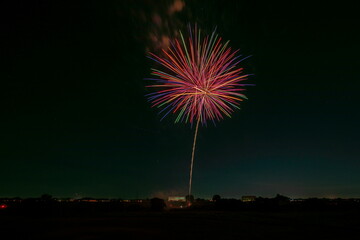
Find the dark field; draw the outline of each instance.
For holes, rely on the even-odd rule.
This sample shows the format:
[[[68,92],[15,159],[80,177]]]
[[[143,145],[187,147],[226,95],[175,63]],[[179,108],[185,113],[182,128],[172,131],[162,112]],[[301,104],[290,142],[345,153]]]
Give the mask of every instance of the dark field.
[[[87,216],[55,217],[40,217],[0,215],[0,239],[103,239],[222,239],[312,239],[316,238],[321,239],[359,239],[360,229],[360,223],[359,212],[349,211],[326,211],[321,212],[311,211],[280,211],[276,212],[240,211],[235,212],[227,211],[184,211],[173,211],[155,212],[145,211],[110,213]]]

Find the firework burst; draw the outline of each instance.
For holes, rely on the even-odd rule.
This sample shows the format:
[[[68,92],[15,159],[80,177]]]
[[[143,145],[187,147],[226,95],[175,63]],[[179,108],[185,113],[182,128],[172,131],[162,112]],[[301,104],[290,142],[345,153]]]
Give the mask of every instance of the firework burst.
[[[164,57],[159,57],[151,52],[149,57],[163,66],[167,70],[163,71],[152,69],[152,75],[157,78],[146,78],[157,82],[146,87],[160,88],[158,91],[148,94],[148,98],[152,103],[152,107],[162,108],[160,113],[163,113],[163,118],[172,112],[177,115],[175,122],[183,121],[192,123],[198,119],[203,125],[209,120],[216,121],[220,121],[224,115],[230,117],[235,108],[239,108],[239,103],[247,97],[241,93],[245,90],[244,86],[249,85],[240,83],[247,78],[248,74],[242,74],[243,68],[236,67],[244,58],[240,59],[241,55],[236,57],[238,50],[232,51],[228,46],[229,40],[224,45],[221,38],[217,35],[215,31],[210,35],[202,39],[200,30],[195,27],[193,31],[189,28],[189,37],[187,42],[180,31],[180,40],[176,39],[171,42],[171,46],[166,50],[162,50]]]
[[[167,49],[162,50],[162,56],[157,55],[150,53],[149,58],[160,64],[165,70],[152,69],[152,74],[155,78],[147,78],[147,80],[155,81],[155,83],[146,87],[159,89],[147,95],[153,107],[161,108],[160,112],[163,116],[162,119],[172,112],[177,116],[175,122],[189,122],[192,124],[196,121],[196,127],[194,139],[190,171],[189,196],[191,193],[192,173],[196,139],[199,123],[206,124],[209,120],[214,122],[219,121],[226,116],[230,117],[234,109],[238,109],[240,102],[248,98],[241,92],[245,91],[244,87],[251,84],[243,84],[242,81],[246,80],[249,74],[242,74],[243,69],[237,65],[246,58],[241,58],[241,55],[237,55],[238,50],[233,51],[228,45],[229,41],[223,43],[222,38],[218,36],[214,30],[210,36],[201,37],[201,32],[196,25],[192,30],[189,26],[189,36],[185,39],[181,31],[179,32],[180,38],[171,41],[171,46]]]

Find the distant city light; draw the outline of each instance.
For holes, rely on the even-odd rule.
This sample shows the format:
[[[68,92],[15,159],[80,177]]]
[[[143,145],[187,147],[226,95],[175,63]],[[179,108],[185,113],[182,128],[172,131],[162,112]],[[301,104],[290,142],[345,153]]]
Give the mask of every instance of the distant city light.
[[[0,207],[0,209],[6,209],[8,206],[5,204],[1,204]]]
[[[240,199],[244,202],[254,202],[256,200],[256,196],[242,196],[242,199]]]

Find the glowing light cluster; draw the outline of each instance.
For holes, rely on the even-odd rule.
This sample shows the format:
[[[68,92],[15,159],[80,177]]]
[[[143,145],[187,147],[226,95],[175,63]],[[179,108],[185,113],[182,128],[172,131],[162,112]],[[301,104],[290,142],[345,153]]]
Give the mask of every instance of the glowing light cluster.
[[[162,119],[170,113],[177,114],[175,122],[200,122],[205,125],[209,119],[215,123],[215,120],[220,121],[224,115],[230,117],[235,108],[239,108],[240,102],[248,98],[241,92],[245,91],[244,87],[251,84],[243,84],[242,81],[246,80],[249,74],[242,74],[243,69],[237,65],[247,57],[240,59],[241,55],[237,56],[238,50],[234,51],[228,46],[229,41],[223,43],[222,38],[218,36],[215,29],[210,36],[201,37],[201,32],[196,25],[192,30],[189,26],[189,36],[185,39],[180,30],[180,38],[172,40],[169,49],[162,49],[162,56],[157,55],[150,53],[149,58],[160,64],[165,70],[152,69],[151,74],[156,78],[145,78],[156,82],[146,87],[153,88],[157,88],[158,90],[147,95],[153,107],[161,108],[160,112],[164,115]]]

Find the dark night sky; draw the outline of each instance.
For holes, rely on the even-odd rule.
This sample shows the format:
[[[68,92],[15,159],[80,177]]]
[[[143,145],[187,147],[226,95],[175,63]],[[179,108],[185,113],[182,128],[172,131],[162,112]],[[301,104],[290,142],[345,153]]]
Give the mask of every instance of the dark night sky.
[[[1,4],[1,58],[5,58],[1,65],[0,172],[0,197],[11,196],[29,197],[48,193],[60,197],[106,197],[139,198],[172,194],[186,195],[193,131],[188,124],[173,124],[174,117],[161,120],[155,109],[151,109],[144,96],[147,92],[143,78],[148,77],[153,63],[146,58],[146,49],[155,49],[157,43],[149,35],[166,36],[190,23],[197,22],[203,29],[210,31],[217,25],[220,36],[230,40],[232,48],[240,48],[243,55],[254,55],[243,64],[247,72],[256,74],[247,83],[255,83],[257,87],[249,87],[247,94],[249,98],[232,117],[221,122],[215,127],[200,128],[196,152],[193,189],[195,197],[211,197],[214,193],[226,197],[239,197],[243,195],[272,196],[278,193],[292,197],[360,197],[359,103],[360,51],[359,25],[355,8],[350,5],[308,5],[301,1],[282,5],[269,1],[260,5],[253,1],[225,1],[185,0],[185,6],[178,0],[119,1],[87,1],[68,4],[54,1],[11,1]]]

